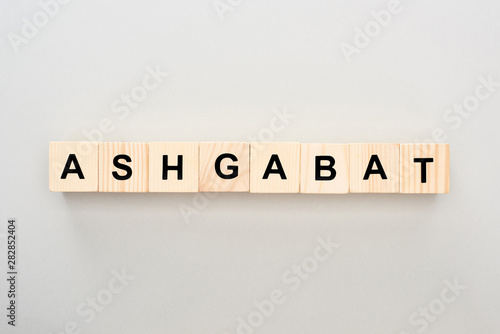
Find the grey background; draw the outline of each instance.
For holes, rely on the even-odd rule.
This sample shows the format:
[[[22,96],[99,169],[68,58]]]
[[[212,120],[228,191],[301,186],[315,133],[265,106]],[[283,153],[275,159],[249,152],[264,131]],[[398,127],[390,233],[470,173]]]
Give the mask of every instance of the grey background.
[[[497,333],[500,325],[498,167],[500,87],[458,124],[444,119],[446,111],[473,94],[482,77],[500,81],[498,36],[500,7],[495,1],[401,1],[402,10],[349,63],[340,49],[341,42],[352,43],[357,30],[373,20],[370,11],[386,9],[388,1],[232,1],[231,9],[220,18],[212,1],[73,1],[61,6],[53,18],[15,52],[8,33],[21,34],[24,16],[29,20],[42,9],[37,1],[7,1],[0,3],[0,125],[1,152],[0,221],[1,264],[4,269],[7,218],[18,218],[19,245],[18,326],[14,329],[5,324],[6,284],[2,270],[0,287],[1,333],[62,333],[69,322],[77,323],[80,333],[237,333],[238,317],[246,318],[257,309],[253,303],[268,298],[273,290],[280,289],[287,299],[253,332],[270,333]],[[322,142],[422,142],[432,137],[433,131],[442,131],[451,148],[451,193],[447,195],[343,195],[339,196],[223,194],[208,199],[192,194],[51,194],[48,189],[48,141],[87,140],[85,133],[97,129],[104,118],[113,124],[102,141],[248,141],[268,132],[276,110],[286,110],[295,116],[284,128],[270,133],[273,141]],[[340,245],[294,292],[281,278],[287,270],[311,256],[319,238],[329,238]],[[141,83],[149,65],[170,75],[125,117],[113,111],[112,102]],[[105,290],[115,271],[124,271],[135,278],[90,322],[77,313],[77,307]],[[425,327],[409,323],[410,316],[439,299],[448,279],[468,287]],[[188,223],[179,212],[185,205],[197,210]]]

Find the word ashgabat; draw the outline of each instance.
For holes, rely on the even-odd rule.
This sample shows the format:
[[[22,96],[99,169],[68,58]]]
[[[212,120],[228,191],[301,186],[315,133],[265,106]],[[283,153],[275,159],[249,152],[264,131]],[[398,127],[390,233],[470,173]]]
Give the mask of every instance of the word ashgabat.
[[[263,193],[306,193],[329,194],[362,193],[449,193],[449,144],[402,144],[358,143],[354,144],[314,143],[255,143],[227,142],[188,143],[166,142],[138,143],[50,142],[50,191],[69,192],[240,192]]]

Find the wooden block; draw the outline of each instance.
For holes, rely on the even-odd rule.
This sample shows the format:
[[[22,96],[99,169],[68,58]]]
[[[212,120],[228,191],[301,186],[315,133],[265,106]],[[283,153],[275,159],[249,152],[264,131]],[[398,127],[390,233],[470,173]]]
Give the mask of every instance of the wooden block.
[[[250,187],[249,162],[249,143],[200,143],[200,152],[199,157],[200,170],[199,168],[200,178],[199,191],[204,192],[249,192]]]
[[[150,192],[198,192],[199,178],[199,143],[191,143],[160,142],[149,144],[150,159],[149,162],[149,186]]]
[[[250,192],[255,193],[295,193],[299,192],[300,178],[300,143],[251,143],[250,168]]]
[[[401,153],[400,174],[401,193],[449,193],[449,144],[400,144]]]
[[[350,144],[350,192],[355,193],[399,193],[399,144]]]
[[[90,142],[51,142],[49,145],[49,187],[50,191],[65,192],[98,192],[98,144]]]
[[[148,192],[148,143],[122,143],[116,142],[114,143],[99,143],[99,192]]]
[[[301,144],[301,168],[300,172],[301,176],[300,189],[301,193],[345,194],[349,192],[349,144]]]

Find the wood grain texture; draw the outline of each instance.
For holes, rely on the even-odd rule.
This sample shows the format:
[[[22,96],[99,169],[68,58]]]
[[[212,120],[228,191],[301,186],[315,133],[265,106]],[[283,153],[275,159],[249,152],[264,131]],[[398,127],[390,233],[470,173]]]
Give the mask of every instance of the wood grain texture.
[[[301,168],[300,172],[301,176],[300,189],[300,193],[323,194],[344,194],[349,192],[349,144],[301,144]],[[330,156],[334,158],[334,166],[335,174],[333,180],[316,180],[316,156]],[[323,171],[320,175],[325,176],[329,176],[331,172]],[[322,164],[327,166],[327,161]]]
[[[249,192],[250,188],[249,161],[249,143],[200,143],[200,158],[199,163],[200,167],[199,171],[200,175],[199,191],[204,192]],[[233,170],[227,168],[229,167],[236,166],[238,175],[232,179],[224,179],[218,176],[215,169],[216,161],[219,156],[225,153],[233,154],[237,159],[237,161],[227,158],[222,159],[220,163],[220,172],[227,175],[233,174]]]
[[[149,192],[198,192],[199,184],[199,143],[165,142],[157,142],[153,143],[149,143]],[[163,179],[163,155],[168,156],[168,166],[178,166],[178,156],[182,155],[182,179],[178,180],[177,171],[168,171],[166,180]]]
[[[350,192],[355,193],[399,193],[399,144],[362,144],[350,144]],[[382,179],[381,175],[372,175],[366,180],[362,180],[368,167],[370,159],[372,155],[377,155],[388,179]]]
[[[449,193],[449,144],[400,144],[401,153],[400,172],[400,189],[401,193]],[[426,182],[422,183],[422,163],[413,162],[415,158],[432,158],[434,162],[428,162],[425,166]]]
[[[99,143],[99,192],[148,192],[148,143],[138,143],[116,142],[114,143]],[[120,158],[119,163],[129,166],[132,170],[132,176],[126,180],[117,180],[112,173],[116,171],[118,175],[122,176],[126,174],[124,170],[114,166],[113,159],[120,154],[128,155],[131,159],[130,163]]]
[[[250,164],[250,192],[255,193],[295,193],[299,192],[300,180],[300,143],[251,143]],[[282,179],[279,174],[271,174],[267,180],[262,178],[273,154],[277,154],[285,172],[286,179]],[[277,168],[275,163],[272,168]]]
[[[51,142],[49,145],[49,187],[50,191],[59,192],[94,192],[98,191],[98,144],[89,142]],[[74,154],[83,174],[84,179],[80,179],[79,175],[75,173],[68,173],[65,179],[61,178],[65,166],[68,160],[70,154]],[[69,168],[74,169],[76,166],[72,162]]]

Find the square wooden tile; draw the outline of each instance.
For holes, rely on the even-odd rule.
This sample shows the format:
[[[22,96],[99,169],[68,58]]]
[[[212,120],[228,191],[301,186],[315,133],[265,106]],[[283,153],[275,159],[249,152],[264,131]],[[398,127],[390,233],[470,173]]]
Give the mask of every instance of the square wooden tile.
[[[350,144],[350,192],[355,193],[399,193],[399,144]]]
[[[300,143],[252,143],[250,157],[250,192],[255,193],[295,193],[299,192],[300,178]]]
[[[98,144],[90,142],[51,142],[49,145],[49,187],[50,191],[59,192],[98,192]]]
[[[149,192],[198,192],[199,184],[199,143],[167,142],[157,142],[153,143],[149,143]]]
[[[300,172],[301,176],[300,191],[302,193],[345,194],[349,192],[349,144],[301,144],[301,168]]]
[[[400,144],[401,153],[400,174],[400,189],[401,193],[449,193],[449,144]]]
[[[99,143],[99,192],[148,192],[148,143],[142,143],[113,142],[115,143]]]
[[[200,143],[200,159],[199,161],[200,167],[199,171],[200,175],[199,191],[204,192],[248,192],[250,188],[249,161],[249,143]]]

